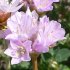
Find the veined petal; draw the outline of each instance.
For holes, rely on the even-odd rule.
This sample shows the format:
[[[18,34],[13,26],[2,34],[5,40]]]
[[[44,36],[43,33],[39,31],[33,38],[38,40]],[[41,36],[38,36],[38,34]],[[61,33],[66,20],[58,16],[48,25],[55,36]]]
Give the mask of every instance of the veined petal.
[[[24,42],[23,41],[23,46],[24,46],[27,52],[31,52],[32,51],[31,47],[32,43],[32,41],[28,40]]]
[[[20,4],[20,0],[12,0],[10,4],[11,5],[16,7],[17,6]]]
[[[24,4],[22,2],[22,4],[16,7],[10,6],[12,7],[8,7],[10,8],[6,11],[8,12],[15,12],[21,8]]]
[[[20,58],[12,58],[11,62],[12,66],[13,64],[17,64],[21,62]]]
[[[8,1],[4,0],[3,0],[1,1],[0,2],[0,10],[2,10],[4,12],[15,12],[20,9],[23,5],[23,3],[20,3],[20,0],[12,0],[9,4],[9,1],[7,0]],[[2,7],[2,8],[1,9],[1,7]]]
[[[21,58],[22,61],[30,61],[31,59],[29,53],[25,53]]]
[[[11,40],[10,39],[10,44],[13,49],[17,51],[18,50],[18,46],[20,46],[19,41],[13,40],[15,41]]]
[[[25,40],[25,39],[29,39],[33,36],[32,35],[36,34],[38,27],[37,28],[38,22],[38,17],[37,13],[35,12],[30,12],[31,14],[30,16],[29,13],[26,13],[22,12],[24,13],[18,12],[17,12],[12,16],[10,16],[12,17],[8,19],[7,24],[8,28],[10,29],[12,33],[16,33],[18,36],[18,38]],[[35,15],[36,13],[36,16],[33,15]],[[27,11],[26,10],[26,12],[27,12]],[[35,14],[33,14],[33,13],[34,13]]]
[[[37,47],[34,47],[37,52],[39,48],[37,48],[41,46],[42,49],[39,49],[42,51],[44,48],[44,52],[46,47],[48,51],[49,47],[49,46],[57,42],[58,41],[65,39],[64,35],[65,37],[65,31],[62,27],[61,29],[61,24],[56,21],[52,21],[54,20],[50,21],[46,18],[48,17],[44,17],[40,18],[39,28],[36,40],[38,43],[36,43],[33,45]]]
[[[49,51],[49,47],[48,46],[44,46],[44,43],[36,41],[35,41],[33,45],[33,50],[36,52],[41,53],[45,53]]]
[[[18,58],[16,54],[16,51],[10,47],[8,47],[5,51],[4,53],[9,56],[11,57]]]
[[[23,15],[23,13],[21,12],[17,12],[14,14],[8,19],[7,24],[8,28],[13,32],[17,33],[19,28],[19,24],[21,23],[21,15]]]
[[[12,40],[18,40],[18,35],[14,33],[12,34],[8,34],[5,38],[5,39]]]
[[[39,12],[48,11],[50,9],[48,9],[52,4],[53,2],[50,0],[42,0],[44,1],[40,0],[33,0],[34,3],[36,7]]]

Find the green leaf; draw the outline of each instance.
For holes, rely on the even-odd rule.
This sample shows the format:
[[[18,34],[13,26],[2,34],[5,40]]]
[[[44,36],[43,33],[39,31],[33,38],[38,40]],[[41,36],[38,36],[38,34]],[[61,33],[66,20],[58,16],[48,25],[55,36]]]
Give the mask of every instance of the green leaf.
[[[30,63],[28,62],[23,62],[19,65],[24,68],[28,68]]]
[[[30,63],[28,62],[21,62],[21,63],[14,65],[12,65],[12,70],[28,70],[29,68]]]
[[[60,70],[70,70],[70,68],[68,66],[64,65],[60,65]]]
[[[70,57],[70,50],[68,49],[61,49],[58,51],[57,52],[55,57],[56,61],[60,62],[65,61]]]
[[[54,50],[55,49],[51,48],[50,47],[49,52],[53,57],[54,53]]]

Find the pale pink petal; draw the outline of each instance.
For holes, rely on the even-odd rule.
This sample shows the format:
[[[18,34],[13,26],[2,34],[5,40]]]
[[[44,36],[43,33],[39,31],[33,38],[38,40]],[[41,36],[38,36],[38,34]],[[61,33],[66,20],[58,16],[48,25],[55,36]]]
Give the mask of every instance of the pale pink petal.
[[[49,0],[42,0],[44,1],[40,0],[33,0],[34,3],[38,11],[40,12],[52,10],[52,5],[53,1]]]
[[[12,40],[18,40],[18,35],[15,33],[11,34],[8,34],[5,38],[5,39]]]
[[[21,20],[20,22],[22,13],[21,12],[17,12],[14,14],[8,19],[7,24],[8,28],[13,32],[17,33],[18,29],[17,31],[18,25],[19,23],[20,25]]]
[[[14,58],[16,57],[17,59],[16,51],[10,47],[8,48],[4,51],[5,54],[11,57],[15,57]]]
[[[48,46],[44,46],[44,44],[40,43],[37,41],[35,41],[32,48],[33,48],[33,51],[40,53],[45,53],[49,51],[49,47]]]
[[[10,9],[6,12],[15,12],[21,8],[24,4],[22,3],[21,5],[14,7],[13,6],[9,8]],[[15,8],[15,9],[14,10],[14,8]]]
[[[51,0],[54,2],[59,2],[59,0]]]
[[[22,61],[30,61],[31,59],[29,53],[30,52],[26,52],[21,58]]]
[[[16,41],[10,40],[10,44],[13,49],[17,51],[18,49],[19,44],[18,43],[20,42]]]
[[[12,66],[13,64],[17,64],[21,62],[20,58],[12,58],[11,62]]]
[[[27,52],[28,52],[32,51],[31,47],[32,43],[32,41],[28,40],[24,42],[23,45],[25,48]]]

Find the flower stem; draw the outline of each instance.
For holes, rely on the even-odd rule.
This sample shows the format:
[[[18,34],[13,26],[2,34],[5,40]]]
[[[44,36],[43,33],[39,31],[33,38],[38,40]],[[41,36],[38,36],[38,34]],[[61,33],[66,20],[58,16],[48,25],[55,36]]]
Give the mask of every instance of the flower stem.
[[[38,55],[34,53],[32,54],[31,55],[32,60],[33,70],[38,70],[38,64],[37,59]]]
[[[32,59],[33,69],[34,70],[38,70],[37,59]]]
[[[5,55],[5,61],[6,63],[5,70],[11,70],[11,68],[10,57],[9,57]],[[3,46],[4,52],[8,46],[8,41],[4,40],[3,41]]]

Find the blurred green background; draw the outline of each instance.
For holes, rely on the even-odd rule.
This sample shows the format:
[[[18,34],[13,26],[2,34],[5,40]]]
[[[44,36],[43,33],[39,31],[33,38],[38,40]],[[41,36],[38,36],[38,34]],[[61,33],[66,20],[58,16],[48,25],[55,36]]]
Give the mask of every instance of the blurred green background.
[[[39,70],[70,70],[70,0],[60,0],[60,2],[59,3],[55,3],[53,4],[54,8],[53,11],[48,12],[46,13],[47,15],[50,19],[51,20],[56,20],[61,23],[62,27],[66,30],[66,35],[67,39],[59,42],[57,44],[54,48],[51,48],[49,52],[44,54],[41,54],[38,58],[38,64]],[[22,62],[22,63],[15,65],[11,65],[11,70],[32,70],[32,66],[31,62]],[[4,47],[0,46],[0,70],[6,70],[7,63],[9,63],[9,58],[8,60],[9,56],[8,58],[7,56],[3,54],[3,48]],[[1,46],[3,42],[4,44],[3,40],[0,40],[0,41]],[[9,65],[8,67],[10,67]]]

